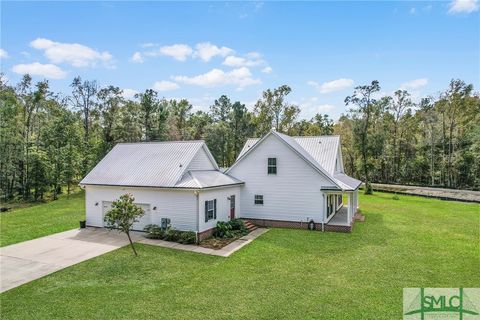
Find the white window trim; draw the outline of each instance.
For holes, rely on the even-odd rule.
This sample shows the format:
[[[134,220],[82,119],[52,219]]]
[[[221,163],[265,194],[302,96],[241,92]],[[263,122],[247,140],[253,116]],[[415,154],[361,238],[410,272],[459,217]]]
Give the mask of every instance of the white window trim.
[[[271,156],[272,157],[267,157],[267,175],[277,175],[278,171],[278,164],[277,157]],[[275,159],[275,165],[270,165],[269,163],[269,159]],[[269,173],[269,169],[271,168],[275,168],[275,173]]]
[[[254,205],[264,205],[264,196],[259,194],[255,194],[254,197]],[[261,197],[261,199],[262,203],[256,203],[257,199],[257,196]]]
[[[213,220],[215,219],[214,204],[214,200],[207,200],[207,217],[208,221]],[[210,211],[211,213],[211,218],[210,215]]]

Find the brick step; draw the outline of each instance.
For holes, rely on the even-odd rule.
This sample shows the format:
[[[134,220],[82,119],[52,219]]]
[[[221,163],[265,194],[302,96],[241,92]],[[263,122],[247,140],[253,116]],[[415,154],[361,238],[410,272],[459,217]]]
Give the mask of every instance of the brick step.
[[[243,220],[245,225],[245,226],[249,232],[253,232],[252,231],[257,229],[257,227],[249,221],[247,220]]]

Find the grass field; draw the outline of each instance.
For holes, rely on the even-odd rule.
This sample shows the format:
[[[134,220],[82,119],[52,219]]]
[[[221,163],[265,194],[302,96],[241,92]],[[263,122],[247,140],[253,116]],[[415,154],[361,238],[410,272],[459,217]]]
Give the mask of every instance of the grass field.
[[[85,209],[84,192],[80,191],[69,196],[63,195],[57,200],[45,204],[29,205],[28,207],[15,209],[11,211],[0,214],[0,246],[4,246],[16,243],[75,228],[79,226],[79,221],[85,219]]]
[[[2,319],[41,319],[70,318],[75,319],[102,318],[227,319],[310,319],[317,318],[340,319],[402,319],[402,288],[407,287],[480,287],[480,281],[480,230],[480,205],[443,201],[402,195],[399,200],[393,200],[391,194],[376,193],[372,196],[361,196],[360,204],[367,221],[355,224],[352,234],[314,232],[301,230],[273,229],[228,258],[223,258],[144,245],[137,245],[140,257],[134,259],[130,248],[126,247],[61,271],[4,293],[0,297]]]

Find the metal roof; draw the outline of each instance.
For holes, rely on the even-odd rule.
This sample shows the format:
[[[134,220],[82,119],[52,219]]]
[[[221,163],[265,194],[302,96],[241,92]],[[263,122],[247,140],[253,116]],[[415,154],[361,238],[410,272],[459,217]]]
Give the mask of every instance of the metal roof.
[[[184,177],[176,185],[176,187],[183,188],[194,188],[198,189],[215,187],[222,186],[232,185],[243,184],[243,182],[219,171],[213,170],[192,170],[185,173]]]
[[[335,175],[334,173],[334,178],[339,182],[344,185],[342,189],[346,189],[347,190],[352,189],[350,190],[355,190],[360,186],[362,182],[343,173],[336,173]]]
[[[203,141],[174,141],[172,142],[125,143],[117,144],[87,175],[79,184],[84,185],[92,184],[99,185],[138,186],[159,187],[175,187],[177,182],[181,179],[190,163],[200,149],[204,148],[210,156],[208,149]],[[216,167],[216,162],[212,159],[212,160]]]
[[[308,136],[292,137],[276,132],[277,135],[280,136],[299,152],[307,158],[312,159],[331,175],[335,172],[335,162],[337,157],[337,153],[340,142],[340,136]],[[260,140],[259,138],[249,138],[242,149],[237,159],[237,160]]]
[[[361,182],[342,173],[335,173],[335,166],[338,154],[338,150],[340,146],[340,136],[301,136],[293,137],[273,131],[268,134],[274,134],[289,145],[293,149],[302,157],[313,166],[325,174],[328,178],[334,182],[339,189],[350,190],[355,190]],[[249,138],[245,144],[237,158],[237,162],[252,148],[262,139],[259,138]]]
[[[325,170],[331,174],[334,174],[335,170],[335,166],[340,140],[340,136],[313,136],[311,137],[293,137],[297,143],[317,161]]]

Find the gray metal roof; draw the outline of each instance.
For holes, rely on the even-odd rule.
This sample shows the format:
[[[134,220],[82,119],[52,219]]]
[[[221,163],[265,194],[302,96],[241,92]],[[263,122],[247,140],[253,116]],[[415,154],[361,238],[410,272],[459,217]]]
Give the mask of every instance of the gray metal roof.
[[[294,137],[295,141],[318,162],[325,170],[331,174],[335,173],[335,166],[340,140],[340,136],[315,136],[311,137]]]
[[[311,136],[291,137],[280,133],[276,133],[289,143],[293,147],[298,151],[302,153],[305,157],[313,159],[317,163],[325,170],[332,175],[335,170],[335,162],[337,157],[337,153],[340,142],[340,136]],[[248,150],[260,140],[259,138],[249,138],[242,149],[237,159],[238,159]]]
[[[183,188],[193,188],[198,189],[215,187],[222,186],[232,185],[243,184],[243,182],[219,171],[213,170],[192,170],[185,173],[184,177],[176,185],[176,187]]]
[[[126,143],[118,144],[94,167],[80,183],[82,185],[86,185],[90,184],[97,185],[140,186],[157,187],[175,187],[177,183],[183,176],[187,167],[200,149],[204,147],[209,155],[211,154],[203,141],[175,141],[173,142]]]
[[[275,135],[285,142],[309,163],[327,176],[339,189],[350,190],[354,190],[358,187],[357,180],[342,173],[335,173],[335,165],[338,154],[338,150],[340,146],[340,136],[309,136],[293,137],[273,131],[269,133]],[[237,159],[238,162],[261,138],[248,138]]]
[[[343,173],[338,173],[334,174],[334,177],[337,181],[338,182],[344,185],[343,188],[344,189],[350,189],[354,190],[358,188],[361,184],[362,182]]]

